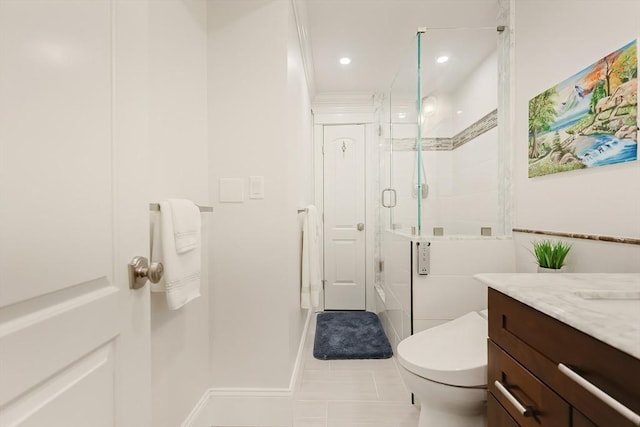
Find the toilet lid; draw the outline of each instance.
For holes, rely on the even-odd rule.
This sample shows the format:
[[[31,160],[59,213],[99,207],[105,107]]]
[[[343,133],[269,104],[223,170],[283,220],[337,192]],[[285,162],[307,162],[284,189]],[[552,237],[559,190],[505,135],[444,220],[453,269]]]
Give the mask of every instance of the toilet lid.
[[[487,335],[488,325],[487,320],[474,311],[457,319],[413,335],[400,342],[397,349],[398,360],[403,367],[414,374],[430,380],[450,385],[470,387],[487,385]]]

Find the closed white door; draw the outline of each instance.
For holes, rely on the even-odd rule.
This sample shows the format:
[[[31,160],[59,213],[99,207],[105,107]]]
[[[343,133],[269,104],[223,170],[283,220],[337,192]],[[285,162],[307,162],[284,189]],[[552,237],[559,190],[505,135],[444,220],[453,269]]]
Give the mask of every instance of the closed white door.
[[[146,92],[147,6],[144,1],[97,0],[93,1],[25,0],[1,0],[0,11],[0,426],[78,427],[121,426],[150,427],[149,306],[149,287],[130,291],[127,276],[127,262],[135,255],[149,256],[149,218],[147,192]]]
[[[365,281],[365,131],[365,125],[324,126],[324,176],[325,284],[324,300],[326,310],[364,310],[366,306]]]

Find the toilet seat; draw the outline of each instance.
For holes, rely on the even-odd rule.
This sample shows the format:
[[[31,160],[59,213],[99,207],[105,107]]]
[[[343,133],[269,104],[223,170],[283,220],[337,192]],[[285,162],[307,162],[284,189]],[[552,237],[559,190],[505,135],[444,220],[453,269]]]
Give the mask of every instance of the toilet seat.
[[[413,335],[405,339],[398,344],[397,352],[398,360],[403,367],[414,374],[429,380],[454,386],[469,387],[487,386],[487,336],[488,324],[486,319],[476,312],[472,312],[446,323]]]

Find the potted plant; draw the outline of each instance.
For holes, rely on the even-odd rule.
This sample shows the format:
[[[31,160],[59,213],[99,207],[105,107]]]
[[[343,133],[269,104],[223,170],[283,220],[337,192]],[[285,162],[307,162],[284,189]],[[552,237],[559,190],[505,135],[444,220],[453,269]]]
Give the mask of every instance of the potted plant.
[[[549,240],[539,241],[533,242],[533,253],[536,259],[538,266],[538,272],[561,272],[565,264],[565,259],[572,246],[561,241],[553,242]]]

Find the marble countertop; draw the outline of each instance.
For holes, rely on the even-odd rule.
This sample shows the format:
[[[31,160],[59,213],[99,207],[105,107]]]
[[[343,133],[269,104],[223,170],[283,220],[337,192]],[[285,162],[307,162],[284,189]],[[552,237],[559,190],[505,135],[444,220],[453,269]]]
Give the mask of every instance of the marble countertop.
[[[600,340],[639,359],[640,359],[640,274],[611,274],[515,273],[513,274],[480,274],[473,276],[488,286]]]

